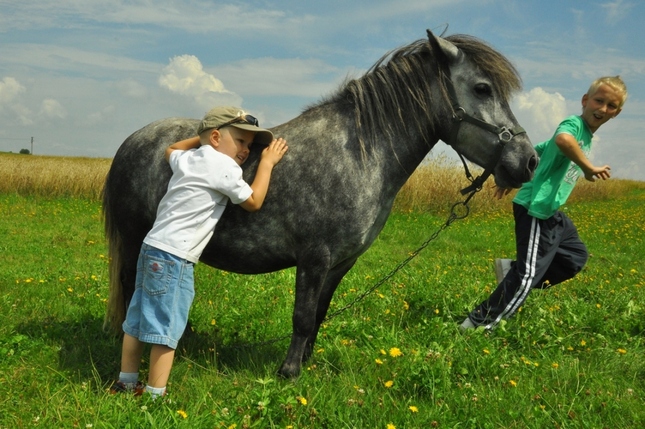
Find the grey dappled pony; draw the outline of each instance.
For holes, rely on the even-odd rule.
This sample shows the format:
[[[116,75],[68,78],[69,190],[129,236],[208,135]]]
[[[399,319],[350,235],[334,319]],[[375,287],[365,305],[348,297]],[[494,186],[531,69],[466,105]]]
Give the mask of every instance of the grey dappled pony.
[[[471,36],[457,35],[441,38],[428,31],[428,38],[416,41],[384,56],[362,77],[346,82],[335,93],[307,109],[299,116],[271,130],[288,141],[289,150],[274,170],[268,195],[262,210],[252,214],[232,204],[227,208],[201,258],[201,262],[222,270],[246,274],[266,273],[297,266],[291,344],[278,373],[286,377],[299,375],[303,361],[311,355],[320,325],[324,319],[334,292],[342,278],[374,241],[386,222],[397,193],[418,165],[440,139],[474,163],[494,170],[496,185],[504,187],[516,187],[532,178],[538,158],[529,139],[518,124],[508,104],[511,94],[521,88],[521,81],[515,69],[506,58],[483,42]],[[195,135],[199,120],[170,117],[150,124],[127,137],[116,153],[104,187],[103,206],[110,258],[110,293],[106,323],[118,331],[134,289],[137,257],[144,237],[154,222],[157,206],[165,191],[172,172],[164,158],[164,150],[170,144]],[[262,148],[256,146],[243,167],[246,181],[252,181]]]

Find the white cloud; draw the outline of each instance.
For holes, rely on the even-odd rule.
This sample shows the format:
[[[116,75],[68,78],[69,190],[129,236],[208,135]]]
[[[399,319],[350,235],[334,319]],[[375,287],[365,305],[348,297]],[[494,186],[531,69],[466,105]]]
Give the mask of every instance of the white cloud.
[[[566,100],[560,93],[549,93],[540,87],[536,87],[527,92],[520,93],[514,101],[514,111],[519,121],[527,131],[534,144],[545,139],[549,138],[560,122],[567,116]]]
[[[158,82],[160,86],[167,89],[172,92],[192,98],[195,102],[203,108],[208,109],[217,104],[232,104],[241,105],[241,98],[232,92],[227,90],[222,82],[214,76],[205,72],[199,59],[192,55],[182,55],[171,58],[170,62],[163,70],[162,74],[159,78]]]
[[[17,97],[21,93],[25,91],[25,87],[18,82],[15,78],[11,77],[4,77],[0,83],[0,108],[4,105],[10,105]]]
[[[53,99],[45,99],[41,104],[41,108],[40,112],[45,116],[51,118],[56,118],[63,119],[67,117],[67,111],[57,100]]]
[[[616,1],[605,3],[600,6],[606,11],[606,20],[609,24],[613,25],[617,24],[630,14],[631,9],[634,7],[634,4],[623,0],[616,0]]]

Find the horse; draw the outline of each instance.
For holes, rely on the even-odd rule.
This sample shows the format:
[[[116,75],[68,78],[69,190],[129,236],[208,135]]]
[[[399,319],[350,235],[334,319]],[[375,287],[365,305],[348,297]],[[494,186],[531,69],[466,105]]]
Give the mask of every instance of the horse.
[[[298,376],[304,361],[311,356],[318,332],[339,282],[374,241],[386,223],[397,192],[440,139],[464,157],[493,173],[497,187],[514,188],[531,179],[539,159],[528,137],[517,122],[508,104],[512,94],[522,88],[520,76],[510,61],[484,41],[468,35],[437,36],[428,30],[427,37],[386,53],[363,76],[345,81],[335,92],[303,110],[299,116],[270,130],[277,136],[285,137],[290,148],[275,169],[263,208],[253,214],[229,203],[199,261],[215,268],[242,274],[261,274],[296,266],[295,298],[290,345],[278,373],[285,378]],[[130,135],[117,150],[103,188],[103,210],[110,262],[110,289],[105,324],[118,333],[135,286],[136,262],[142,241],[153,224],[158,204],[165,192],[172,173],[163,152],[172,143],[196,135],[199,119],[167,118],[151,123]],[[243,167],[245,181],[252,182],[262,148],[255,146]]]

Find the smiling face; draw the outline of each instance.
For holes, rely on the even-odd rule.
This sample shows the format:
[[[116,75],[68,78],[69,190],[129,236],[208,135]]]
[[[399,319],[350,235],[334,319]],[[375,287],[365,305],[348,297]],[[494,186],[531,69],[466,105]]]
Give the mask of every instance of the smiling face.
[[[583,111],[581,116],[592,132],[593,134],[602,125],[610,119],[617,116],[620,112],[623,101],[623,97],[613,88],[606,84],[601,84],[598,88],[592,95],[586,94],[582,97],[582,103]]]
[[[210,144],[219,152],[229,156],[236,161],[241,166],[246,160],[250,152],[250,148],[255,137],[255,132],[244,130],[231,126],[227,126],[218,130],[212,130],[210,136]]]

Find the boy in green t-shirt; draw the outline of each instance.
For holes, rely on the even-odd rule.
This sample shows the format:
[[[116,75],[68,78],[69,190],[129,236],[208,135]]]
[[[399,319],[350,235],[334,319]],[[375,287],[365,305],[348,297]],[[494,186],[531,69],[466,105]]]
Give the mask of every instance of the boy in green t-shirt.
[[[610,178],[610,169],[608,165],[596,166],[586,157],[590,150],[593,133],[603,124],[620,113],[627,97],[627,88],[619,76],[599,78],[592,83],[588,91],[582,98],[582,114],[566,118],[558,127],[551,139],[538,144],[535,148],[541,159],[533,179],[522,186],[513,200],[516,242],[516,261],[510,263],[510,268],[489,298],[474,309],[460,326],[463,330],[480,326],[491,330],[503,319],[510,318],[525,301],[531,289],[549,287],[574,277],[586,264],[588,253],[586,247],[579,237],[575,225],[565,214],[557,209],[565,203],[581,173],[588,181]],[[510,189],[497,188],[495,195],[498,199],[509,193]]]

